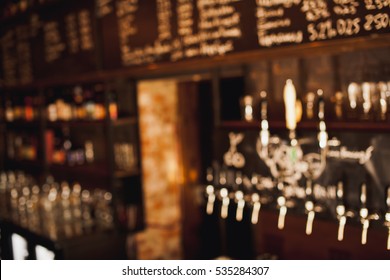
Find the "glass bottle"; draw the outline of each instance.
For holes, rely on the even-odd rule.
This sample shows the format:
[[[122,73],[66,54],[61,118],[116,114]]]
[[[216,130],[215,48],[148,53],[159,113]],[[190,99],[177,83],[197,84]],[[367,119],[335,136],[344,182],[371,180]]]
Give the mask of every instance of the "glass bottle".
[[[10,122],[14,121],[14,111],[12,107],[12,102],[9,100],[6,101],[5,113],[5,117],[6,121]]]
[[[109,95],[109,113],[111,120],[116,120],[118,117],[118,108],[116,100],[115,95],[112,91]]]
[[[34,117],[33,102],[32,97],[30,96],[28,96],[24,98],[24,102],[25,106],[24,111],[24,119],[27,121],[33,121]]]

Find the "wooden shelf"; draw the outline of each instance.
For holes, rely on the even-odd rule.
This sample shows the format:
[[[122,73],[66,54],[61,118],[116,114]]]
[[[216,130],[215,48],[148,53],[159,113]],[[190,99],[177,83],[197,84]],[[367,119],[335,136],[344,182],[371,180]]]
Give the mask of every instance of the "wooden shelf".
[[[49,170],[51,174],[55,176],[58,175],[71,175],[74,177],[78,176],[76,177],[83,176],[81,177],[86,178],[89,176],[97,177],[99,178],[108,177],[109,175],[107,166],[103,164],[94,164],[74,165],[72,166],[64,164],[65,165],[55,164],[50,164],[49,166]]]
[[[75,127],[92,126],[102,126],[106,124],[107,123],[105,119],[101,120],[79,120],[63,121],[47,122],[47,127],[50,128],[61,128],[65,126]],[[119,126],[136,124],[137,122],[137,118],[135,117],[124,117],[126,118],[121,118],[114,120],[110,120],[113,126]]]
[[[337,130],[363,132],[390,132],[390,122],[366,122],[364,121],[360,122],[355,121],[351,122],[326,122],[327,130]],[[260,122],[229,121],[223,121],[219,126],[219,128],[226,129],[252,130],[260,130]],[[318,130],[318,122],[312,122],[304,121],[297,124],[297,130],[303,130],[301,129],[312,130]],[[270,130],[277,129],[286,129],[285,121],[269,121],[269,126]]]
[[[57,121],[53,122],[49,121],[47,123],[47,127],[50,128],[61,128],[65,126],[75,127],[92,126],[102,126],[106,123],[105,122],[104,120],[73,120],[71,121]]]
[[[64,164],[65,165],[56,164],[52,164],[49,166],[49,170],[52,175],[63,174],[61,175],[68,174],[75,176],[79,176],[81,175],[84,177],[88,176],[92,176],[102,178],[109,177],[109,171],[107,166],[103,164],[96,164],[74,165],[72,166]],[[141,175],[138,169],[133,170],[125,171],[120,170],[114,171],[113,176],[116,178],[122,178]]]
[[[36,170],[42,168],[43,164],[40,161],[36,160],[12,160],[6,159],[5,162],[5,166],[8,168],[16,169],[20,169],[24,170],[29,171],[32,169]]]
[[[114,172],[114,177],[117,178],[123,178],[135,176],[139,176],[140,175],[140,171],[137,169],[132,170],[126,171],[118,170]]]
[[[137,123],[137,118],[135,117],[122,117],[124,118],[119,118],[115,120],[112,120],[112,124],[115,126],[132,125]]]
[[[9,122],[5,122],[6,127],[9,128],[29,128],[38,128],[40,124],[37,120],[32,121],[16,120],[18,121]]]

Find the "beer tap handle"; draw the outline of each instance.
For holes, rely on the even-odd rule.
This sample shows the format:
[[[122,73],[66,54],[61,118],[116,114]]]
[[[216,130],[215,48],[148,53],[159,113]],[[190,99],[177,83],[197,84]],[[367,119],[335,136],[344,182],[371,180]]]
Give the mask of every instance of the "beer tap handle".
[[[362,185],[361,190],[360,201],[362,206],[359,212],[362,226],[362,233],[361,240],[361,244],[364,245],[367,243],[367,239],[369,224],[370,222],[368,218],[368,210],[366,206],[367,198],[367,187],[365,183],[363,184]]]
[[[338,204],[336,208],[337,217],[339,221],[338,233],[337,237],[338,241],[342,241],[344,238],[344,232],[347,219],[345,207],[343,203],[344,190],[343,189],[343,183],[339,181],[337,188],[336,197],[337,195]]]
[[[305,203],[305,207],[308,212],[306,227],[306,235],[311,235],[313,226],[314,219],[315,217],[314,204],[312,201],[308,201]]]
[[[268,154],[267,147],[268,149],[269,139],[270,137],[269,126],[267,118],[267,94],[264,90],[260,93],[261,107],[261,128],[260,133],[261,155],[262,157],[266,158]]]
[[[347,217],[345,216],[340,216],[339,219],[339,223],[337,239],[338,241],[342,241],[344,238],[345,224],[346,226]]]
[[[361,244],[364,245],[367,243],[367,239],[369,224],[370,221],[367,219],[363,221],[363,227],[362,231]]]
[[[258,193],[253,193],[252,195],[253,211],[252,209],[251,223],[253,224],[257,224],[258,222],[260,210],[261,208],[260,197]]]
[[[213,171],[212,167],[207,169],[206,180],[208,184],[206,188],[206,192],[208,197],[207,199],[206,212],[208,215],[212,215],[214,210],[214,203],[216,198],[215,194],[215,190],[213,185],[214,177]]]
[[[222,188],[220,191],[220,194],[222,199],[221,216],[222,219],[226,219],[228,216],[228,210],[230,202],[229,194],[227,189],[226,188]]]
[[[244,195],[242,191],[238,191],[235,193],[235,197],[237,202],[236,219],[238,222],[242,221],[243,217],[243,212],[245,205]]]
[[[285,223],[285,219],[287,212],[286,200],[285,197],[281,196],[279,198],[278,196],[277,202],[280,209],[279,210],[278,225],[278,229],[280,229],[280,230],[284,229]]]
[[[212,215],[213,214],[215,198],[216,198],[214,190],[214,187],[212,185],[208,185],[206,188],[207,196],[208,194],[208,199],[206,208],[206,212],[208,215]]]
[[[325,149],[327,146],[328,139],[328,135],[326,130],[325,115],[325,103],[323,95],[323,90],[319,89],[317,92],[318,96],[318,110],[319,126],[319,130],[318,137],[319,145],[321,149]]]
[[[314,217],[315,219],[314,203],[312,200],[313,195],[312,182],[311,180],[307,180],[306,192],[306,196],[307,200],[305,203],[305,209],[307,213],[306,232],[307,235],[311,235],[313,227]]]

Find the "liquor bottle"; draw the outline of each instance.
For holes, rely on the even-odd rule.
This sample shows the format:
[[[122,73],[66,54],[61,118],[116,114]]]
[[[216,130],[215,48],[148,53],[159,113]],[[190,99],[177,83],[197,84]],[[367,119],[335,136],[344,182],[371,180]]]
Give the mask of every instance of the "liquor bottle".
[[[5,117],[6,121],[10,122],[14,121],[14,111],[12,107],[12,102],[9,100],[6,101],[5,113]]]
[[[70,139],[70,131],[68,127],[64,127],[62,131],[63,137],[62,148],[65,154],[65,158],[69,165],[73,165],[74,164],[74,160],[73,160],[71,155],[72,143]]]
[[[34,115],[33,104],[33,100],[31,96],[28,96],[24,98],[24,105],[25,103],[24,112],[24,119],[29,122],[34,120]]]
[[[86,112],[85,108],[83,104],[84,99],[83,98],[83,91],[82,87],[78,86],[76,86],[73,90],[73,98],[75,105],[76,114],[75,115],[75,119],[82,120],[84,120],[86,117]]]
[[[23,101],[18,98],[15,101],[14,99],[14,104],[13,108],[14,114],[14,119],[16,120],[20,120],[24,119],[25,116],[24,111],[24,106],[21,104],[22,102]]]
[[[112,91],[109,95],[109,111],[110,119],[112,120],[116,120],[118,117],[118,108],[116,100],[115,95]]]
[[[53,151],[52,162],[58,164],[65,164],[66,160],[66,154],[63,143],[63,138],[64,140],[62,133],[59,133],[57,132],[54,138],[54,147]]]
[[[98,120],[102,120],[105,118],[106,114],[105,106],[104,105],[103,95],[101,92],[97,92],[99,93],[95,94],[95,101],[96,99],[95,107],[94,118],[92,119]]]
[[[93,94],[91,89],[88,89],[84,91],[85,102],[86,118],[90,120],[93,120],[95,116],[95,103],[93,99]]]

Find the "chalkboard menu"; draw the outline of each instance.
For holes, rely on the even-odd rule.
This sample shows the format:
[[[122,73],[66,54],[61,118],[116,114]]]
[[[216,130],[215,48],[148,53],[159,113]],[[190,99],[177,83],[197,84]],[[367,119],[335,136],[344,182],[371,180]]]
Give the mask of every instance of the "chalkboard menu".
[[[389,33],[390,29],[389,18],[390,0],[367,0],[363,1],[351,0],[335,0],[331,1],[319,0],[168,0],[98,0],[98,16],[101,22],[104,45],[104,63],[107,68],[111,68],[151,63],[162,61],[174,61],[198,57],[220,56],[229,53],[279,46],[360,36],[364,36],[375,33]]]
[[[95,41],[96,43],[94,24],[94,0],[84,0],[82,1],[68,1],[55,6],[49,6],[45,9],[41,9],[39,14],[34,12],[31,16],[31,28],[35,34],[32,43],[33,44],[34,64],[37,78],[42,78],[58,76],[69,74],[76,74],[96,70],[97,66]]]
[[[112,69],[168,61],[172,62],[194,58],[220,56],[232,53],[290,45],[363,36],[390,32],[390,0],[334,0],[330,1],[320,0],[161,0],[89,0],[78,1],[71,0],[39,8],[27,13],[29,19],[8,25],[1,24],[0,38],[1,71],[5,83],[9,85],[28,83],[32,80],[96,70],[101,59],[104,69]]]
[[[30,83],[33,79],[33,67],[31,50],[30,29],[28,24],[24,23],[20,23],[1,33],[0,43],[1,42],[0,56],[2,69],[1,70],[3,80],[6,85],[14,85]]]
[[[43,7],[38,10],[32,10],[14,19],[4,21],[1,27],[0,36],[0,61],[2,77],[5,85],[10,86],[27,84],[36,79],[41,79],[51,77],[59,77],[63,75],[81,73],[96,70],[95,34],[94,23],[94,0],[86,0],[82,1],[69,1]]]

